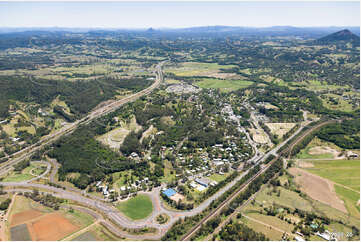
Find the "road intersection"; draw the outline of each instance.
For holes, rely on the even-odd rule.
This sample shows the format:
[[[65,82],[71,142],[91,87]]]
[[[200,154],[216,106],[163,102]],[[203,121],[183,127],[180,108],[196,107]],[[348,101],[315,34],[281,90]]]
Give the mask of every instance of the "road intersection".
[[[60,165],[55,161],[50,161],[45,172],[37,177],[27,181],[19,182],[0,182],[0,185],[6,187],[8,192],[20,192],[31,191],[36,188],[42,192],[53,194],[55,196],[74,201],[83,206],[77,208],[93,216],[98,216],[102,224],[118,236],[126,237],[132,239],[152,239],[159,240],[171,227],[178,219],[196,215],[203,211],[215,200],[226,192],[248,173],[250,169],[240,174],[232,181],[227,184],[216,193],[196,207],[187,211],[176,211],[168,209],[164,206],[160,197],[161,187],[154,188],[151,192],[140,192],[138,193],[146,194],[151,198],[153,205],[153,211],[151,215],[144,219],[135,221],[129,219],[111,204],[98,197],[87,194],[78,189],[66,187],[64,189],[53,186],[31,182],[42,178],[51,171],[51,164],[53,168],[49,178],[52,183],[56,183],[55,178],[55,174]],[[120,100],[115,101],[108,104],[95,110],[85,117],[73,123],[69,124],[56,133],[43,138],[41,141],[16,153],[12,159],[0,166],[0,175],[10,171],[13,165],[30,156],[36,151],[53,142],[62,136],[75,130],[79,125],[88,123],[93,120],[113,111],[125,104],[133,101],[144,95],[149,94],[163,82],[163,74],[161,69],[163,61],[156,66],[156,80],[151,86],[139,92]],[[253,167],[265,161],[271,155],[276,155],[281,147],[298,134],[310,122],[304,122],[297,131],[284,141],[265,154],[260,154],[255,145],[251,143],[255,151],[255,156],[251,158]],[[123,229],[139,229],[145,227],[152,228],[156,228],[158,232],[151,234],[136,234],[125,233]],[[160,224],[156,221],[156,217],[161,214],[167,214],[169,218],[168,222],[164,224]],[[248,139],[251,140],[248,134],[238,123],[239,128],[246,133]]]

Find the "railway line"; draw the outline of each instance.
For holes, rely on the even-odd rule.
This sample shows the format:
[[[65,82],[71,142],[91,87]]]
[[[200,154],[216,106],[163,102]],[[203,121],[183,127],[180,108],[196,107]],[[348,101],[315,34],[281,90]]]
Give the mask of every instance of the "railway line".
[[[149,87],[137,93],[122,99],[98,108],[85,117],[69,125],[57,133],[43,139],[36,145],[27,148],[21,151],[26,153],[15,158],[4,164],[0,168],[0,173],[8,170],[13,165],[27,157],[44,146],[51,143],[62,136],[70,133],[76,129],[79,125],[87,124],[93,120],[113,111],[123,105],[133,101],[144,95],[148,94],[160,85],[163,80],[163,75],[161,68],[163,61],[156,66],[156,81]],[[77,191],[66,191],[45,185],[26,183],[2,183],[2,185],[14,188],[39,188],[52,191],[55,196],[65,197],[68,199],[73,200],[107,214],[107,218],[116,223],[102,223],[116,234],[121,235],[125,234],[116,224],[124,228],[138,228],[146,226],[154,225],[153,218],[156,214],[152,214],[152,218],[140,222],[134,223],[125,218],[111,207],[97,199],[91,198],[86,198]],[[331,122],[335,122],[337,120],[331,120],[312,127],[303,134],[298,137],[297,136],[309,122],[305,122],[293,135],[263,156],[258,157],[254,160],[255,166],[266,161],[270,155],[276,155],[271,161],[263,167],[253,176],[222,202],[217,208],[212,211],[196,225],[182,237],[182,240],[189,240],[198,230],[202,225],[215,216],[256,179],[266,171],[278,158],[294,148],[295,145],[305,137],[316,129]],[[146,235],[130,236],[134,239],[138,238],[145,239],[160,239],[178,218],[182,218],[196,215],[203,211],[210,205],[205,203],[191,211],[179,212],[165,210],[160,203],[157,212],[164,212],[171,216],[168,224],[160,225],[156,226],[159,232],[155,235]],[[233,186],[230,186],[225,190],[214,195],[215,200]],[[277,154],[280,148],[286,145],[290,147],[282,151]],[[289,145],[285,143],[292,139],[296,136],[296,140]],[[55,174],[53,171],[50,177],[54,178]]]
[[[339,121],[337,120],[330,120],[325,122],[324,122],[312,127],[303,134],[296,138],[296,140],[289,145],[289,147],[282,151],[277,155],[267,164],[262,168],[251,178],[246,182],[239,187],[235,192],[224,201],[215,209],[212,211],[199,222],[180,239],[183,241],[189,241],[196,233],[201,227],[205,223],[214,217],[219,214],[220,211],[224,208],[235,198],[248,187],[249,183],[250,184],[261,175],[276,161],[284,155],[287,154],[289,155],[291,150],[293,149],[295,145],[299,143],[302,140],[308,135],[314,131],[325,125]]]

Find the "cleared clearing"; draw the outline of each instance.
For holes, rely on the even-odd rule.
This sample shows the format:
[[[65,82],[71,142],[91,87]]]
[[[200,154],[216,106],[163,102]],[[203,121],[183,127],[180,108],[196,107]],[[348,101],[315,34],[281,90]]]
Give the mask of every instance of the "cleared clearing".
[[[128,134],[132,131],[138,132],[141,128],[141,126],[137,124],[135,117],[133,117],[130,121],[129,123],[122,123],[120,128],[116,128],[98,137],[97,140],[110,147],[111,148],[115,149],[119,149],[125,138]]]
[[[267,144],[269,141],[268,136],[265,134],[263,130],[257,129],[249,129],[250,132],[254,141],[258,143],[265,144]]]
[[[296,158],[301,159],[343,159],[345,158],[342,152],[341,148],[329,142],[327,142],[323,141],[316,137],[309,143],[309,144],[296,155]]]
[[[155,129],[153,125],[151,125],[147,130],[143,132],[142,137],[140,139],[140,144],[143,140],[143,139],[148,137],[152,134],[155,134],[157,131],[156,127]]]
[[[265,123],[266,126],[270,129],[272,134],[276,135],[280,138],[281,138],[297,124],[295,123]]]

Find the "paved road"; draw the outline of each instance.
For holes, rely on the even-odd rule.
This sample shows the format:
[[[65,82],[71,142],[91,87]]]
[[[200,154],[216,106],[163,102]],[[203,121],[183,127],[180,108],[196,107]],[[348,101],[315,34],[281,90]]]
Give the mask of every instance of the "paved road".
[[[47,167],[45,171],[41,174],[40,175],[35,177],[31,179],[26,181],[27,182],[29,183],[30,182],[38,180],[44,177],[50,172],[51,168],[51,164],[47,162],[43,161],[32,161],[32,163],[38,163],[47,165]]]
[[[211,202],[219,197],[228,190],[249,171],[246,171],[224,187],[219,191],[194,209],[187,211],[171,211],[164,207],[159,197],[161,187],[156,188],[151,192],[140,192],[149,195],[154,205],[154,209],[152,213],[148,218],[138,221],[131,221],[117,210],[110,204],[96,199],[83,196],[78,191],[66,190],[42,184],[38,184],[26,182],[0,182],[1,185],[18,189],[31,189],[35,188],[43,190],[50,191],[55,196],[75,201],[86,206],[94,209],[102,213],[107,215],[107,218],[123,228],[131,228],[133,229],[147,227],[153,227],[158,229],[158,233],[151,235],[124,235],[125,236],[132,239],[154,239],[159,240],[166,232],[179,218],[183,218],[187,216],[193,216],[201,212],[208,207]],[[85,123],[104,114],[112,111],[125,103],[132,101],[150,92],[160,84],[163,79],[160,62],[157,66],[157,78],[155,83],[150,87],[138,93],[126,98],[107,105],[91,113],[87,117],[70,125],[76,125],[69,131],[71,131],[81,123]],[[272,154],[276,154],[281,147],[289,140],[299,133],[306,124],[305,122],[293,135],[274,148],[261,158],[256,161],[254,166],[264,161]],[[169,215],[170,219],[168,223],[160,225],[155,220],[156,216],[162,213],[165,213]],[[104,224],[110,229],[115,231],[118,234],[124,234],[124,230],[123,232],[113,224],[104,220]],[[55,141],[52,139],[46,142],[42,145]],[[33,151],[34,151],[38,148],[35,147]],[[10,162],[15,162],[15,159]],[[0,168],[2,170],[4,166]]]
[[[140,192],[149,195],[154,205],[154,209],[152,213],[148,218],[138,221],[133,221],[127,218],[112,206],[111,204],[85,197],[76,192],[74,192],[42,184],[37,184],[25,182],[0,182],[0,185],[8,187],[35,188],[50,191],[56,196],[75,201],[99,211],[107,215],[108,218],[113,221],[121,227],[126,228],[131,228],[133,229],[147,227],[153,227],[158,229],[159,233],[155,235],[142,235],[142,238],[156,239],[160,239],[166,232],[179,218],[183,218],[187,216],[193,216],[201,212],[208,207],[211,202],[219,197],[228,190],[248,172],[248,170],[224,187],[219,191],[194,209],[187,211],[171,211],[165,208],[160,200],[159,195],[161,187],[156,188],[151,192]],[[156,216],[162,213],[166,213],[170,218],[169,222],[165,224],[157,224],[155,220]],[[277,150],[290,139],[300,132],[303,127],[301,127],[297,131],[284,142],[266,154],[267,156]],[[257,161],[256,165],[267,158],[263,158]]]
[[[265,167],[262,168],[260,172],[259,172],[250,179],[243,185],[241,186],[242,188],[237,191],[227,198],[225,202],[222,203],[208,215],[204,218],[187,233],[187,234],[182,237],[182,240],[190,240],[195,233],[201,228],[201,225],[205,223],[215,216],[217,216],[219,212],[225,207],[241,192],[248,186],[248,184],[260,175],[267,170],[267,169],[275,159],[273,161],[268,163]],[[283,142],[278,145],[266,154],[264,157],[257,161],[256,165],[261,162],[265,161],[269,156],[274,154],[276,158],[276,154],[279,150],[279,149],[285,145],[288,141],[292,139],[302,131],[302,129],[310,123],[309,121],[304,121],[306,122],[302,122],[298,130]],[[336,122],[336,120],[331,120],[319,124],[315,126],[308,130],[294,141],[292,145],[287,150],[292,150],[295,145],[306,136],[315,130],[322,126],[332,122]]]
[[[163,61],[157,65],[155,70],[156,78],[155,82],[147,88],[137,93],[131,95],[119,100],[113,101],[106,105],[100,107],[91,112],[83,118],[72,123],[68,124],[63,127],[58,131],[52,134],[42,137],[41,140],[32,145],[25,148],[11,155],[13,158],[6,162],[0,164],[0,175],[5,174],[12,169],[12,166],[25,159],[30,157],[35,151],[39,150],[45,146],[45,145],[50,144],[55,141],[62,136],[69,133],[73,132],[80,124],[84,124],[88,123],[93,120],[111,112],[117,109],[121,106],[127,103],[134,101],[140,97],[150,93],[162,83],[164,77],[161,68],[165,61]]]

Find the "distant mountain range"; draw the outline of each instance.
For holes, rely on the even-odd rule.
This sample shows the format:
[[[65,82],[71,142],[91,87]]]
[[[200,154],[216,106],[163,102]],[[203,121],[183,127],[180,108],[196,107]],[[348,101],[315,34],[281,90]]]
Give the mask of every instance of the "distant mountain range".
[[[34,28],[0,28],[0,33],[8,33],[17,32],[34,31],[57,32],[69,32],[78,33],[111,31],[120,32],[132,32],[158,34],[209,34],[222,34],[226,33],[233,34],[238,34],[248,36],[289,36],[312,38],[317,39],[329,34],[346,29],[359,36],[360,34],[360,27],[355,26],[333,27],[302,27],[284,26],[262,27],[246,27],[224,26],[203,26],[201,27],[179,28],[156,28],[132,29],[118,28],[120,29],[112,28],[64,28],[60,27]]]

